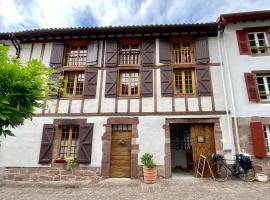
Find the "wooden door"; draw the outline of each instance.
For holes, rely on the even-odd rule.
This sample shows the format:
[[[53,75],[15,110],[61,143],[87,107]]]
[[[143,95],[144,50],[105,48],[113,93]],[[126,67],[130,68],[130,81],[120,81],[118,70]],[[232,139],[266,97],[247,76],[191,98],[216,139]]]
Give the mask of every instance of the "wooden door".
[[[207,157],[211,166],[211,155],[216,152],[215,151],[214,129],[214,126],[211,124],[192,124],[191,129],[192,150],[193,155],[194,169],[194,175],[196,175],[197,170],[198,162],[200,155],[203,155]],[[210,174],[207,169],[207,167],[206,166],[205,176],[210,176]]]
[[[131,175],[131,131],[118,131],[116,132],[112,132],[111,149],[110,172],[110,177],[130,177]]]

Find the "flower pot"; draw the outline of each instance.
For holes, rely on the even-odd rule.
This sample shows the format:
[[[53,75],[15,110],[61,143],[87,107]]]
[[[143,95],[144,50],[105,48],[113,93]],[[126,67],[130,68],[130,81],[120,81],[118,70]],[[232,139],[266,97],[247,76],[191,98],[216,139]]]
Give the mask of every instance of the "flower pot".
[[[144,182],[147,184],[154,184],[156,182],[157,178],[157,167],[151,168],[143,167],[144,177]]]

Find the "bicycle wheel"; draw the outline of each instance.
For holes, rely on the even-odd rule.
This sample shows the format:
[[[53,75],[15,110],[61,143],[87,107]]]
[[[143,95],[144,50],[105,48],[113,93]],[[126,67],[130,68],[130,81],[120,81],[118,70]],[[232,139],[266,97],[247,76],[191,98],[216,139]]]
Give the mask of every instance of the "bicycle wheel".
[[[214,175],[216,181],[223,181],[227,180],[228,176],[228,171],[226,167],[225,168],[224,164],[220,163],[216,163],[214,164],[213,164],[211,168]]]
[[[248,170],[244,170],[240,165],[238,168],[239,176],[239,178],[247,182],[250,182],[255,180],[255,173],[256,175],[255,170],[252,166],[252,168]]]

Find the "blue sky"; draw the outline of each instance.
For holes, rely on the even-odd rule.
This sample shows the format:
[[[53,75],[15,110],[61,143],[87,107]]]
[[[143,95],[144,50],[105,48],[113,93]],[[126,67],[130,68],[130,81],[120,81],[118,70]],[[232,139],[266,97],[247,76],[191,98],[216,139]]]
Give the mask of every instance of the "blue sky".
[[[270,9],[270,0],[0,0],[0,32],[14,31],[18,31],[26,29],[63,27],[96,26],[132,25],[173,23],[191,23],[215,21],[221,13],[225,13],[245,11],[262,10]]]

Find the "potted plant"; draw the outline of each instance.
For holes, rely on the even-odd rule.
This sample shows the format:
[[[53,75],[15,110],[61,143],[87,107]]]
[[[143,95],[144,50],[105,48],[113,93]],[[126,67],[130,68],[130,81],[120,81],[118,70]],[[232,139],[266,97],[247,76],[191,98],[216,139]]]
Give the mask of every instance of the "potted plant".
[[[144,182],[148,184],[152,184],[156,182],[157,176],[157,169],[156,165],[153,160],[153,155],[148,153],[146,153],[141,157],[141,161],[143,165],[144,178]]]
[[[73,169],[75,162],[75,158],[71,156],[67,156],[69,157],[66,157],[65,162],[66,160],[66,169],[67,171],[71,171]]]

